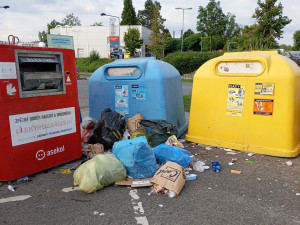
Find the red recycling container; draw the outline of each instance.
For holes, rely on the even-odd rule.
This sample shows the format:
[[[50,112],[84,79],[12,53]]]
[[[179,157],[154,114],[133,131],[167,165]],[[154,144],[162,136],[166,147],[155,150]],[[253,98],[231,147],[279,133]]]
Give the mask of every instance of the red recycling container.
[[[0,126],[0,144],[1,148],[0,159],[0,181],[4,181],[13,180],[75,159],[81,157],[81,146],[80,131],[79,110],[75,58],[74,50],[66,49],[58,49],[34,47],[25,47],[14,45],[0,45],[0,117],[1,121]]]

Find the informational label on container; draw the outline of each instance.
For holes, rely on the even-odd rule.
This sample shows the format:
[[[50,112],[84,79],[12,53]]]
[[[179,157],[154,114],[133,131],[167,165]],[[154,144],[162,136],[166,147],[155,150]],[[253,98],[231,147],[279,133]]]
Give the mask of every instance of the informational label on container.
[[[245,95],[245,86],[240,85],[236,84],[229,84],[228,87],[227,108],[226,106],[226,115],[231,116],[242,117],[243,107],[244,103],[243,103]]]
[[[115,111],[116,111],[122,115],[130,113],[129,112],[128,93],[128,85],[115,85]]]
[[[135,84],[131,86],[132,98],[134,100],[146,100],[146,85],[144,84]]]
[[[0,79],[17,79],[16,69],[16,65],[15,62],[0,62]]]
[[[75,133],[76,131],[75,109],[73,106],[69,108],[65,108],[45,111],[36,112],[14,115],[9,115],[10,129],[12,142],[12,146],[16,146],[29,143],[51,138],[68,134]]]
[[[273,110],[274,100],[272,99],[254,99],[254,104],[253,113],[256,115],[266,115],[268,116],[273,115]]]
[[[275,84],[273,83],[255,83],[255,89],[254,94],[261,95],[272,95],[274,94],[274,90]]]

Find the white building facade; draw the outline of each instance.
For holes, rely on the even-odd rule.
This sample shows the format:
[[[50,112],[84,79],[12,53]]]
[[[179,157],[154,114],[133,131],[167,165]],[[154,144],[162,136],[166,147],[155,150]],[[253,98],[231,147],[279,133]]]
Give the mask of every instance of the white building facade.
[[[99,53],[101,58],[107,58],[110,52],[108,40],[108,36],[118,36],[120,30],[120,46],[124,53],[124,35],[128,30],[130,28],[137,28],[139,31],[141,36],[140,37],[144,40],[141,49],[138,50],[140,56],[145,57],[147,54],[147,45],[150,44],[149,35],[150,37],[151,30],[147,28],[140,25],[130,26],[124,25],[112,27],[108,26],[58,26],[55,28],[50,30],[50,34],[73,36],[75,54],[76,58],[89,57],[91,51],[95,50]]]

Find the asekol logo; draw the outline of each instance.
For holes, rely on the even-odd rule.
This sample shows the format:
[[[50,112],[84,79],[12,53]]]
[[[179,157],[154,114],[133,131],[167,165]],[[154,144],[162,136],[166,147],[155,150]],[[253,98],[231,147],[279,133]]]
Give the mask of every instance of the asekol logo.
[[[40,150],[36,152],[36,156],[37,160],[43,160],[45,158],[46,154],[44,150]]]
[[[61,153],[65,151],[64,145],[61,147],[57,147],[51,150],[46,151],[46,152],[44,150],[40,150],[36,152],[36,157],[38,161],[39,159],[39,161],[44,159],[46,156],[50,156],[55,155],[59,153]],[[46,153],[47,152],[47,155]]]

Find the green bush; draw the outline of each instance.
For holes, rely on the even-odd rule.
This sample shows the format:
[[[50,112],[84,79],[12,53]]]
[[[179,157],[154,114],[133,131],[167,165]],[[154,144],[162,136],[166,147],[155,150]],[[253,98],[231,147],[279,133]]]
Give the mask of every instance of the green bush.
[[[113,59],[102,58],[94,59],[96,60],[91,60],[91,57],[87,57],[89,58],[77,58],[76,61],[76,65],[79,69],[80,72],[88,72],[92,73],[100,67],[106,64],[110,63],[114,61]]]
[[[168,54],[164,59],[164,61],[169,63],[175,67],[179,72],[181,75],[190,73],[196,70],[203,64],[207,61],[213,58],[223,55],[223,52],[203,52],[189,51],[187,52],[179,52]]]
[[[90,53],[89,58],[90,62],[92,62],[100,59],[100,55],[99,54],[96,50],[92,50]]]

